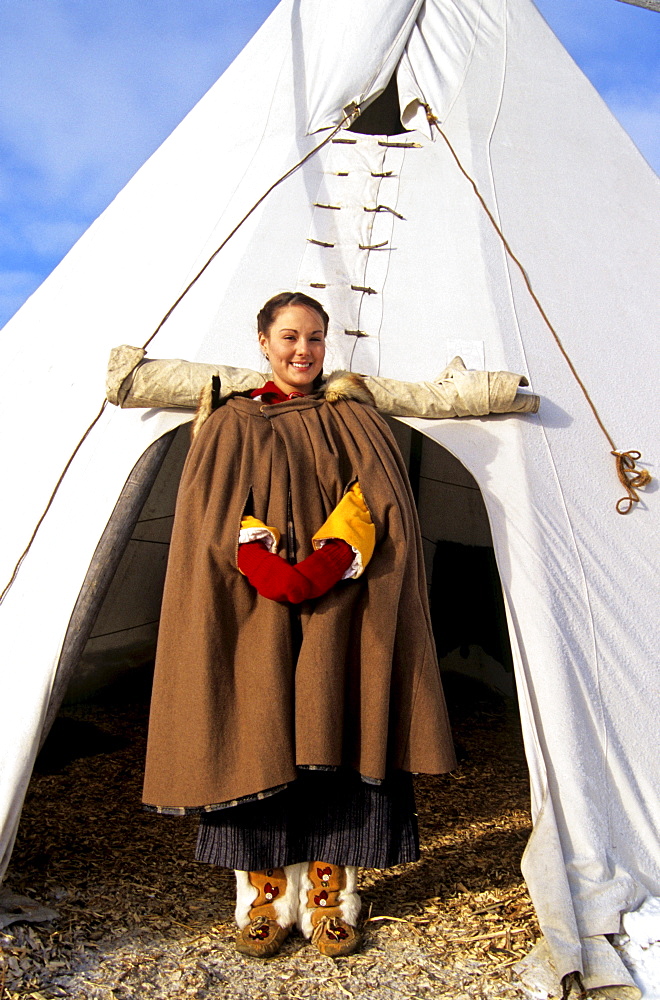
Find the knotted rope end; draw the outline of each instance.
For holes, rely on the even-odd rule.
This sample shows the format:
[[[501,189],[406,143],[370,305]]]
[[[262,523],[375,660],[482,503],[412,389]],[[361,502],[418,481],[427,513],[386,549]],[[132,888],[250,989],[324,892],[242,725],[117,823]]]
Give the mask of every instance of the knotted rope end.
[[[645,487],[652,481],[652,477],[648,470],[637,468],[636,463],[641,457],[641,453],[635,449],[624,452],[614,450],[610,453],[615,457],[618,478],[628,495],[619,499],[616,504],[616,511],[621,514],[627,514],[633,509],[633,505],[641,500],[636,491]]]

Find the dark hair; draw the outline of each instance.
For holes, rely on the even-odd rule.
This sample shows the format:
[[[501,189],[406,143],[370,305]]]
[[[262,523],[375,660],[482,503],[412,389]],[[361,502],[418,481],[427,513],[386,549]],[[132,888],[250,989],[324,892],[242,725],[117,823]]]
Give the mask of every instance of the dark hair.
[[[277,313],[283,308],[295,305],[303,305],[317,312],[322,319],[324,327],[324,335],[327,334],[329,319],[328,315],[321,304],[313,298],[301,292],[282,292],[270,298],[259,312],[257,318],[257,325],[258,333],[266,335],[276,318]]]

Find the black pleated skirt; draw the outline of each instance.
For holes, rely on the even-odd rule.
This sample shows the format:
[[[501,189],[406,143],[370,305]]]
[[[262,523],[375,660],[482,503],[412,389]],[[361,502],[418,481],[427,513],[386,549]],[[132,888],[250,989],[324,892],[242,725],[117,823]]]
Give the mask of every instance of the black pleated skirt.
[[[419,842],[412,775],[400,772],[378,785],[366,783],[354,771],[339,771],[300,770],[298,779],[283,790],[266,798],[203,814],[200,822],[196,852],[196,860],[232,869],[252,871],[315,860],[340,865],[381,868],[417,860],[419,856]]]

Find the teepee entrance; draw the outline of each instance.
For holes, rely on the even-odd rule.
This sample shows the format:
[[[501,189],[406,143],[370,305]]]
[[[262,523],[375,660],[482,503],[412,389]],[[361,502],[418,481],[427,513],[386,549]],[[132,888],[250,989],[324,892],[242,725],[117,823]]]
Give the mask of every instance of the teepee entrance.
[[[514,693],[513,670],[504,611],[487,514],[478,484],[465,467],[447,449],[400,421],[389,421],[406,462],[421,522],[431,616],[442,670],[465,675],[510,698]],[[161,599],[179,479],[188,448],[189,428],[184,426],[174,433],[169,447],[133,527],[87,641],[68,682],[67,702],[84,701],[134,668],[148,663],[154,656]],[[117,526],[112,534],[116,539],[121,531]],[[127,516],[120,508],[117,518]]]
[[[419,514],[425,558],[430,610],[439,662],[443,673],[453,672],[471,678],[511,699],[515,694],[512,659],[501,587],[486,508],[477,482],[462,463],[447,450],[415,429],[397,421],[390,421],[392,429],[408,464],[409,475]]]

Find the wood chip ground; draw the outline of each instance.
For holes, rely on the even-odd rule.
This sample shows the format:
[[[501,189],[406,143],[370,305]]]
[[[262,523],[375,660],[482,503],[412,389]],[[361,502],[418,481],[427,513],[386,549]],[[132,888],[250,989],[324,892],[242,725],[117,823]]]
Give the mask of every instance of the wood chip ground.
[[[456,683],[448,688],[460,764],[452,775],[416,779],[423,855],[419,862],[386,871],[361,871],[365,946],[359,954],[340,960],[325,959],[298,935],[290,937],[279,956],[264,962],[242,958],[233,950],[233,874],[194,862],[195,820],[158,817],[142,812],[139,805],[146,727],[146,702],[107,698],[102,704],[68,707],[58,722],[59,735],[30,785],[16,848],[6,882],[13,891],[35,898],[60,912],[59,920],[49,924],[13,924],[1,932],[0,1000],[71,998],[78,1000],[113,1000],[183,998],[349,997],[390,1000],[401,997],[499,998],[529,997],[511,969],[538,938],[538,925],[520,873],[520,859],[530,830],[528,779],[515,704],[486,696],[477,686]],[[75,747],[69,752],[62,742],[68,733]]]

